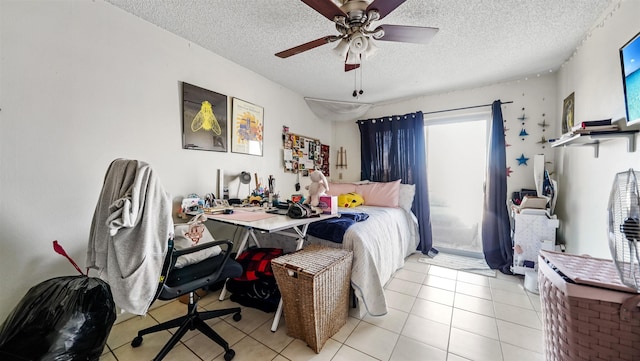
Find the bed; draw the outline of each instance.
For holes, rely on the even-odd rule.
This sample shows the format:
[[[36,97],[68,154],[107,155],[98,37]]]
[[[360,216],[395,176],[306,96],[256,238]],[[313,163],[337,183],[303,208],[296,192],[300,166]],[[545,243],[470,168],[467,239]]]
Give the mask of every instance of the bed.
[[[373,316],[380,316],[387,313],[387,306],[383,288],[395,271],[404,266],[405,258],[415,252],[419,241],[417,220],[413,214],[402,208],[371,206],[364,205],[354,209],[369,215],[367,220],[355,223],[345,232],[342,244],[332,242],[312,236],[308,236],[308,242],[333,247],[340,247],[354,251],[351,279],[351,284],[362,307],[361,310]],[[352,208],[342,209],[338,212],[352,212]]]

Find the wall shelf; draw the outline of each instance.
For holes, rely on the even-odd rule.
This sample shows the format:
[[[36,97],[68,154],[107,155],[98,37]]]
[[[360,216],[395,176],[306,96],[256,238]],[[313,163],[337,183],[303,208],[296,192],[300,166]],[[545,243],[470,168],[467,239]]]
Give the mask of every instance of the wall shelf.
[[[557,140],[551,145],[552,147],[567,146],[592,146],[594,150],[594,157],[598,159],[599,153],[599,146],[601,142],[614,139],[625,138],[627,139],[627,152],[635,152],[636,147],[635,136],[639,131],[637,130],[627,130],[625,131],[611,131],[588,134],[576,134],[566,138]]]

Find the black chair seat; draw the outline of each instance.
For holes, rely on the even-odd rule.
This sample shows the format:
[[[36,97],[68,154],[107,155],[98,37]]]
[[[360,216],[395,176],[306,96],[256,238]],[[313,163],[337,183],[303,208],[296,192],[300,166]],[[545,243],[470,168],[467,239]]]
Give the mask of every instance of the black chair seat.
[[[192,288],[199,289],[228,278],[232,278],[241,276],[243,272],[242,266],[237,262],[229,257],[219,276],[214,279],[206,278],[219,268],[224,260],[224,255],[219,255],[179,269],[175,268],[169,273],[166,282],[168,288],[164,288],[157,299],[166,300],[170,300],[176,298],[182,294],[190,292]],[[178,293],[170,291],[173,289],[184,290]]]
[[[177,330],[154,359],[154,361],[162,360],[189,330],[198,330],[225,349],[224,359],[228,361],[235,357],[235,352],[229,346],[227,342],[204,321],[213,318],[233,314],[233,320],[238,322],[241,318],[241,311],[239,307],[200,312],[197,307],[198,296],[195,291],[227,279],[241,276],[243,272],[242,266],[230,257],[232,243],[228,241],[217,241],[182,250],[173,250],[173,242],[169,241],[169,250],[165,263],[164,282],[160,283],[158,293],[156,298],[162,300],[171,300],[185,294],[189,294],[189,301],[186,315],[140,331],[131,343],[132,347],[139,347],[142,343],[142,336],[148,334],[177,327]],[[220,245],[224,250],[221,254],[181,268],[173,268],[177,258],[182,255],[196,252],[215,245]]]

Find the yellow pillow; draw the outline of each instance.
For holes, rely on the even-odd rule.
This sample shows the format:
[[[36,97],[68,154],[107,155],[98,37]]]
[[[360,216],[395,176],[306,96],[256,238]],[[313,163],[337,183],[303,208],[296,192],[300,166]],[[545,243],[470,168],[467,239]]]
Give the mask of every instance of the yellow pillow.
[[[353,208],[361,205],[365,202],[364,201],[363,197],[356,193],[352,192],[350,193],[342,194],[338,196],[338,206],[340,207]]]

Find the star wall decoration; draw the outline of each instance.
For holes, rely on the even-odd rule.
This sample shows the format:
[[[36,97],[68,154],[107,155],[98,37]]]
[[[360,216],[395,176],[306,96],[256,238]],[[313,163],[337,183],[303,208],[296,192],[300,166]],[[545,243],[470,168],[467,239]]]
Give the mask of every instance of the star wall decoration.
[[[527,129],[522,128],[522,129],[519,134],[520,138],[521,136],[523,141],[526,140],[523,138],[529,135],[526,130]]]
[[[522,123],[524,125],[525,120],[528,119],[525,115],[524,110],[524,108],[522,108],[523,112],[521,117],[518,118]]]
[[[536,143],[539,144],[541,144],[543,149],[545,148],[546,143],[548,143],[548,142],[544,135],[540,138],[542,139]]]
[[[538,123],[538,126],[542,127],[542,128],[543,133],[546,129],[545,128],[549,126],[549,125],[550,124],[546,123],[546,119],[544,119],[542,123]]]
[[[527,160],[528,162],[529,158],[525,157],[523,153],[519,158],[516,158],[517,162],[518,160],[518,166],[523,165],[527,166]]]
[[[513,172],[513,171],[510,166],[508,167],[507,168],[506,173],[507,177],[510,177],[512,172]]]

